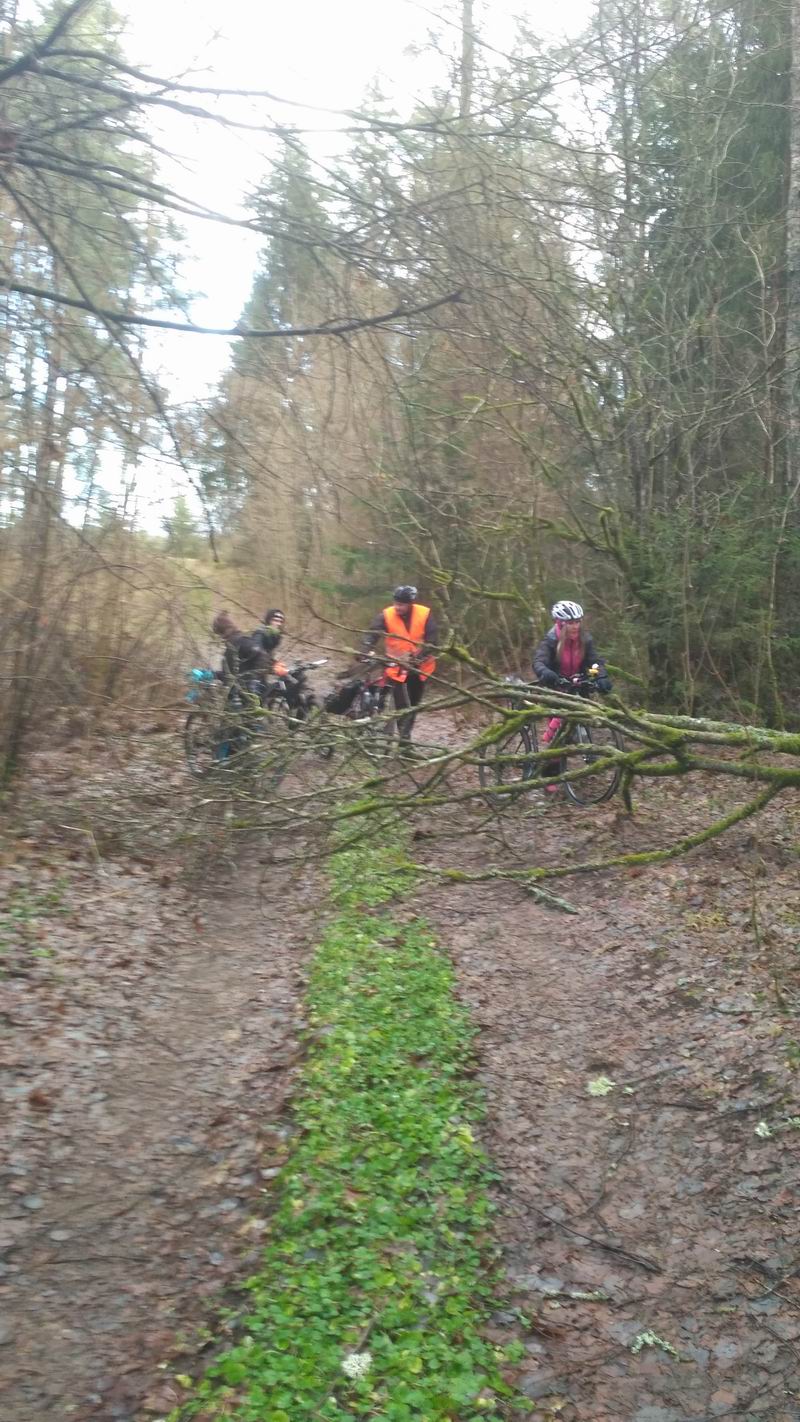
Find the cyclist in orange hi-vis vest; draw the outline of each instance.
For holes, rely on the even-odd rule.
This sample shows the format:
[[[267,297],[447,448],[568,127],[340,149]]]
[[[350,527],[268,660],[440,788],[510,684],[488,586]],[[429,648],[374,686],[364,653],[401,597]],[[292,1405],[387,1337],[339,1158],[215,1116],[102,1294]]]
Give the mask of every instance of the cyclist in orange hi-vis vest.
[[[417,709],[422,699],[426,680],[435,671],[436,661],[432,653],[437,641],[437,622],[430,608],[417,602],[417,588],[407,584],[395,588],[392,602],[371,622],[362,646],[362,656],[366,656],[383,636],[385,654],[390,663],[387,672],[395,707],[400,714],[397,722],[399,739],[407,743],[410,739]],[[395,658],[399,664],[393,664]]]

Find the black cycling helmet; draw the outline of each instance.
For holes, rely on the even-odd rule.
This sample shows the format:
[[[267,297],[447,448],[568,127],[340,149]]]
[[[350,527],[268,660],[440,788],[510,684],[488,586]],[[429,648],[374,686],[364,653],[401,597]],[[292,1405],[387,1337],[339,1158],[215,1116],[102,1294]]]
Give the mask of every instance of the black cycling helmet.
[[[394,589],[393,600],[400,603],[414,603],[417,597],[418,591],[416,587],[412,585],[401,585]]]
[[[264,616],[264,625],[268,625],[276,617],[280,617],[285,623],[285,614],[281,609],[277,608],[267,610]]]

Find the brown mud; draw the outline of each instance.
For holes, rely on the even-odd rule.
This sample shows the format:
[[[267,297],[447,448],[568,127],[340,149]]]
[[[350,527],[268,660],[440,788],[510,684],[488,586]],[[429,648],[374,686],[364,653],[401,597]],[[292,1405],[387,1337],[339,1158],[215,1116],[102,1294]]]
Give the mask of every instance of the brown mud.
[[[477,1052],[488,1104],[486,1144],[498,1171],[497,1226],[510,1293],[491,1325],[497,1340],[523,1337],[526,1357],[508,1377],[537,1404],[538,1414],[571,1422],[684,1422],[722,1418],[800,1422],[800,1132],[791,1119],[800,1115],[800,815],[788,798],[721,840],[670,864],[560,881],[556,889],[580,909],[574,917],[542,907],[511,883],[423,887],[414,906],[432,921],[457,967],[459,989],[478,1027]],[[274,1178],[291,1145],[289,1102],[298,1061],[304,963],[319,929],[321,877],[311,868],[288,876],[252,841],[209,871],[203,895],[155,855],[71,853],[41,825],[8,842],[0,873],[5,905],[0,1010],[3,1215],[0,1224],[0,1395],[13,1422],[125,1422],[166,1413],[178,1397],[164,1363],[197,1343],[230,1285],[246,1275],[258,1253]],[[456,835],[432,816],[418,822],[418,858],[468,869],[556,862],[656,846],[720,813],[722,792],[696,781],[644,793],[632,824],[614,806],[582,811],[530,798],[494,824],[481,804],[463,812]],[[154,818],[170,810],[153,790]]]
[[[18,1422],[130,1419],[144,1402],[147,1414],[167,1411],[174,1398],[161,1365],[186,1343],[197,1347],[196,1327],[208,1323],[228,1284],[247,1275],[258,1255],[273,1178],[286,1156],[292,1128],[285,1111],[296,1070],[304,964],[319,900],[311,873],[289,876],[259,862],[258,847],[241,852],[243,867],[217,865],[211,888],[184,884],[162,861],[68,856],[48,826],[7,844],[0,879],[5,915],[0,915],[0,1098],[4,1124],[0,1152],[0,1392],[3,1416]]]
[[[498,1225],[511,1301],[532,1323],[525,1335],[526,1359],[512,1378],[545,1414],[569,1422],[685,1422],[729,1417],[798,1422],[800,1415],[800,813],[788,798],[757,821],[673,863],[553,881],[552,886],[581,910],[574,916],[544,908],[509,883],[426,891],[426,910],[456,962],[460,988],[478,1029],[477,1048],[488,1101],[486,1145],[499,1172]],[[534,797],[514,812],[500,843],[489,828],[458,847],[459,868],[561,863],[656,847],[715,818],[712,791],[698,779],[665,795],[660,785],[642,793],[632,825],[612,807],[577,810],[562,802],[543,810]],[[519,1336],[519,1321],[508,1307],[495,1318],[497,1340]],[[445,846],[435,847],[432,862],[449,863]]]

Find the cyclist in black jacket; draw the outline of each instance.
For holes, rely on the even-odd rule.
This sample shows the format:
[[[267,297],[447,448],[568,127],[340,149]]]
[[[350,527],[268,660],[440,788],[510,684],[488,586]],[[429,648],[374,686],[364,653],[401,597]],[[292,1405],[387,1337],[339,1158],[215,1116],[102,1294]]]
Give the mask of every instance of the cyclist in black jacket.
[[[533,671],[541,686],[557,688],[575,676],[586,676],[592,668],[597,668],[594,678],[597,689],[602,692],[611,692],[612,684],[606,673],[605,664],[597,654],[592,637],[583,627],[584,612],[581,604],[564,599],[556,603],[550,611],[555,624],[545,635],[533,654]],[[542,745],[547,746],[561,727],[561,718],[552,716],[540,737]],[[549,796],[558,796],[558,785],[549,785],[544,788]],[[559,761],[554,769],[558,774],[564,767]]]
[[[257,636],[243,633],[237,626],[228,612],[224,611],[216,615],[212,625],[212,631],[224,640],[223,671],[225,679],[235,683],[247,678],[265,674],[270,670],[271,660],[263,649]]]
[[[262,625],[252,635],[257,639],[262,650],[272,659],[281,641],[285,625],[285,615],[282,610],[275,608],[266,611]]]
[[[597,665],[600,669],[596,684],[600,691],[606,692],[612,690],[612,684],[605,671],[605,665],[597,653],[591,634],[583,626],[584,611],[580,604],[570,601],[559,601],[550,610],[555,624],[545,635],[533,653],[533,672],[543,686],[556,687],[561,679],[568,679],[576,675],[586,675],[591,667]]]

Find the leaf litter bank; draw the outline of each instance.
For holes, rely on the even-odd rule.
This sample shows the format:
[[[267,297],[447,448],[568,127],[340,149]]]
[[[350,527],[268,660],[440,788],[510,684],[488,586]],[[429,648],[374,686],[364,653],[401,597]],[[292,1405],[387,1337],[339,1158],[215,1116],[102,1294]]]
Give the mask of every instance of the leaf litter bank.
[[[337,913],[322,940],[311,974],[308,1004],[313,1041],[296,1110],[301,1140],[282,1178],[280,1198],[262,1268],[248,1283],[251,1305],[241,1342],[220,1357],[173,1419],[232,1417],[244,1422],[289,1422],[309,1418],[379,1417],[389,1422],[473,1422],[490,1414],[516,1418],[531,1408],[504,1383],[500,1369],[516,1357],[516,1343],[498,1349],[480,1330],[492,1313],[492,1278],[487,1269],[490,1170],[473,1130],[482,1113],[479,1095],[469,1076],[472,1030],[466,1010],[455,1001],[453,971],[424,921],[402,922],[391,914],[391,902],[408,883],[390,853],[362,847],[336,858],[332,870]]]
[[[703,845],[685,860],[586,879],[578,917],[554,913],[502,881],[424,889],[418,900],[437,934],[451,946],[460,991],[479,1033],[477,1047],[488,1106],[486,1142],[499,1173],[495,1227],[515,1305],[538,1322],[514,1381],[521,1391],[562,1422],[685,1422],[737,1417],[800,1422],[800,1281],[797,1254],[797,1108],[800,887],[797,871],[799,807],[775,802],[757,823],[760,840],[742,824],[723,839]],[[707,783],[644,787],[634,821],[620,820],[610,805],[579,816],[562,803],[540,816],[518,811],[510,817],[505,851],[510,864],[610,857],[615,848],[656,849],[730,807],[715,785]],[[479,872],[498,849],[492,826],[479,826],[462,850],[464,868]],[[427,843],[430,866],[450,863],[450,845]]]

